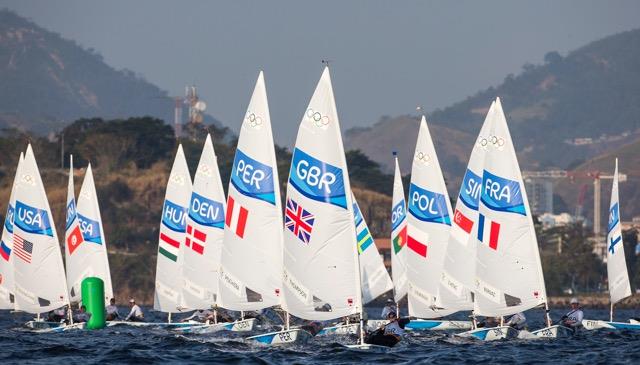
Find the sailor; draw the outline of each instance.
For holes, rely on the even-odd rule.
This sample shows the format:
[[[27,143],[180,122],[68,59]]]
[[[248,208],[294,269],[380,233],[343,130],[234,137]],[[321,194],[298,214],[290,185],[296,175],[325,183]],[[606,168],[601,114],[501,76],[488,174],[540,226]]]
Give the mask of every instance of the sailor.
[[[73,316],[74,321],[79,323],[82,322],[88,322],[91,316],[91,314],[86,312],[86,306],[82,305],[79,310],[80,311]]]
[[[383,327],[371,333],[365,340],[366,343],[390,347],[394,346],[401,341],[402,337],[405,333],[404,328],[410,320],[407,318],[398,319],[395,311],[390,311],[387,318],[390,322]]]
[[[106,320],[109,321],[113,321],[117,319],[121,319],[119,314],[118,309],[115,303],[115,298],[111,298],[110,300],[110,304],[106,307]]]
[[[485,318],[477,323],[476,327],[479,328],[487,328],[496,327],[499,323],[499,318],[493,317],[485,317]]]
[[[395,303],[392,298],[388,298],[386,301],[385,307],[383,309],[381,314],[381,318],[386,319],[387,319],[388,316],[390,312],[397,312],[396,308]]]
[[[48,321],[54,322],[58,322],[65,321],[67,318],[67,307],[66,305],[64,306],[56,309],[48,313]]]
[[[582,322],[584,317],[584,313],[580,308],[578,298],[573,297],[570,302],[572,309],[560,319],[563,325],[574,329],[574,331],[582,327]]]
[[[513,315],[512,315],[510,319],[504,324],[518,330],[522,330],[526,329],[526,322],[527,320],[523,312],[519,312]]]
[[[199,310],[194,311],[192,315],[188,317],[183,319],[182,322],[186,322],[191,320],[199,322],[204,323],[211,318],[213,318],[214,312],[208,309],[204,310],[201,309]]]
[[[131,310],[127,317],[124,319],[127,321],[140,322],[144,321],[144,315],[140,307],[136,304],[134,298],[130,299],[129,303]]]

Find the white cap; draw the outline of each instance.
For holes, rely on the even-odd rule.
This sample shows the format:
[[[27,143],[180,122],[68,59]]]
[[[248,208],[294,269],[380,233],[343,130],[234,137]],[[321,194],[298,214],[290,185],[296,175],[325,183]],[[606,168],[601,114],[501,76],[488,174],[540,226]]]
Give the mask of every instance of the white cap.
[[[571,299],[570,304],[579,304],[579,301],[577,297],[575,297]]]
[[[135,301],[132,297],[129,301],[129,303],[135,303]]]

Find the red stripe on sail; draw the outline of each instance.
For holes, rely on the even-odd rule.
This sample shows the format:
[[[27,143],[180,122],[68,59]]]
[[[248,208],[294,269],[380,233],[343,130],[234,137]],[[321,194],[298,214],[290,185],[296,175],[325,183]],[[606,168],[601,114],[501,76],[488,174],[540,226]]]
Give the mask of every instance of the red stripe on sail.
[[[407,241],[407,246],[413,251],[417,253],[419,255],[426,258],[427,254],[427,245],[424,244],[418,241],[409,235]]]
[[[467,217],[458,210],[456,209],[454,216],[454,222],[463,230],[467,233],[470,234],[473,226],[473,221]]]
[[[160,234],[160,239],[164,242],[176,248],[179,248],[180,245],[178,241],[175,240],[163,233]]]
[[[240,207],[240,208],[237,227],[236,231],[237,235],[241,238],[243,238],[245,229],[245,227],[248,215],[248,210],[243,207]]]
[[[231,196],[230,198],[229,196],[227,204],[225,222],[228,227],[232,227],[230,226],[231,224],[232,214],[234,206],[234,200]]]
[[[497,251],[499,233],[500,229],[500,224],[495,222],[491,222],[490,232],[490,236],[489,247]]]

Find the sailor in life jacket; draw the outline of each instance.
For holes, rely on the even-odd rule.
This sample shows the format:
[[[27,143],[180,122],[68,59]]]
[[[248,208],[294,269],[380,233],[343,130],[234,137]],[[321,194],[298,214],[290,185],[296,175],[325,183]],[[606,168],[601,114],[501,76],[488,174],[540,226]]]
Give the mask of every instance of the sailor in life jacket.
[[[506,325],[511,327],[517,330],[522,330],[526,329],[526,324],[527,320],[523,312],[518,312],[513,315],[506,323]]]
[[[383,309],[381,313],[381,318],[386,320],[390,312],[397,312],[394,300],[390,298],[389,297],[386,301],[385,307]]]
[[[563,316],[561,320],[563,325],[569,327],[576,329],[582,327],[582,323],[584,315],[582,311],[579,306],[579,300],[576,298],[572,298],[570,302],[572,309],[567,314]]]
[[[387,318],[390,322],[384,326],[384,335],[391,335],[397,338],[398,342],[405,333],[404,327],[408,321],[408,319],[405,323],[405,319],[398,319],[395,312],[390,311]],[[399,321],[403,321],[402,323]]]

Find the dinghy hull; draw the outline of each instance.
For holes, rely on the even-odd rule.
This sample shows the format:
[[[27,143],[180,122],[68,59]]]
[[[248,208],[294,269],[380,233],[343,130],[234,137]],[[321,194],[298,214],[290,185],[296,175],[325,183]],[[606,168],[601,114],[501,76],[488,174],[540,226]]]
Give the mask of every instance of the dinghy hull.
[[[359,327],[359,323],[353,323],[351,324],[343,324],[334,326],[326,327],[318,332],[317,336],[330,335],[342,335],[357,334]]]
[[[251,340],[266,345],[276,345],[295,344],[299,344],[306,343],[312,336],[308,331],[301,329],[298,328],[294,329],[280,331],[268,333],[249,337],[248,336],[247,340]]]
[[[472,328],[472,323],[469,321],[461,321],[439,320],[430,320],[419,319],[415,320],[412,320],[406,325],[405,329],[408,330],[468,330]]]
[[[560,325],[556,325],[544,328],[532,332],[533,335],[539,338],[564,338],[573,336],[575,332],[571,328]]]
[[[461,333],[456,335],[457,336],[485,341],[492,341],[505,339],[518,338],[518,331],[513,328],[506,326],[500,326],[502,327],[481,328]]]
[[[256,319],[254,318],[247,319],[238,321],[221,323],[213,324],[204,324],[181,327],[182,328],[176,328],[176,331],[183,333],[204,334],[209,333],[213,333],[221,331],[246,332],[249,332],[254,330],[256,326]]]
[[[347,348],[355,350],[371,352],[375,352],[382,353],[387,351],[391,348],[389,347],[371,344],[368,344],[364,343],[366,344],[349,345],[345,345]]]

